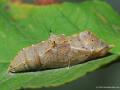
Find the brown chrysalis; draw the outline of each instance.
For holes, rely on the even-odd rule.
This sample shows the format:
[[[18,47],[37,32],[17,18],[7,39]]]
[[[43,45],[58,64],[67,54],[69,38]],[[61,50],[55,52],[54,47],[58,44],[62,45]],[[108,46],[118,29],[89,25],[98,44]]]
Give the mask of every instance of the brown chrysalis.
[[[88,31],[85,31],[71,36],[59,35],[51,35],[49,39],[45,41],[42,41],[42,42],[35,45],[30,46],[25,48],[18,53],[18,54],[11,63],[9,67],[9,72],[19,72],[35,70],[49,69],[54,68],[66,67],[66,66],[78,64],[80,63],[94,58],[103,56],[107,54],[110,48],[111,47],[104,42],[95,36],[92,32]]]

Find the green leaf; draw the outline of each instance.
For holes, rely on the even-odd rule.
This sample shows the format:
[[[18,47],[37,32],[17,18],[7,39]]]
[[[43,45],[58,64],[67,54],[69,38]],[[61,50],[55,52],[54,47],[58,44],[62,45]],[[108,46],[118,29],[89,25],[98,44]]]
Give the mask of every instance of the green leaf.
[[[106,64],[108,64],[116,60],[118,56],[116,55],[112,55],[107,57],[106,57],[102,59],[99,59],[95,60],[85,63],[73,66],[68,69],[68,67],[59,69],[49,70],[48,70],[37,72],[22,73],[18,74],[9,74],[5,71],[7,67],[8,63],[1,63],[0,66],[0,71],[2,71],[2,74],[0,78],[1,82],[0,80],[0,86],[2,89],[3,90],[10,90],[19,89],[20,87],[29,88],[27,87],[31,88],[35,88],[46,87],[62,85],[71,81],[78,79],[78,78],[83,76],[87,74],[89,72],[93,71]]]
[[[77,79],[85,75],[89,72],[91,72],[101,67],[102,66],[112,62],[118,59],[120,52],[120,22],[120,18],[118,14],[107,4],[105,2],[99,1],[93,2],[95,1],[88,1],[80,3],[76,3],[64,2],[66,3],[52,5],[44,6],[23,5],[8,3],[4,3],[0,0],[0,88],[2,88],[2,90],[13,90],[21,88],[21,87],[26,88],[37,88],[61,85]],[[23,73],[11,74],[7,72],[8,66],[10,62],[15,56],[19,50],[20,50],[24,47],[37,43],[48,38],[49,36],[50,30],[52,30],[52,32],[56,34],[60,34],[65,33],[63,34],[69,35],[77,33],[82,31],[88,29],[95,33],[96,33],[96,35],[104,40],[110,44],[116,45],[115,46],[111,51],[112,54],[108,56],[94,60],[89,61],[85,63],[77,65],[70,67],[70,69],[64,68],[49,70],[34,72]]]

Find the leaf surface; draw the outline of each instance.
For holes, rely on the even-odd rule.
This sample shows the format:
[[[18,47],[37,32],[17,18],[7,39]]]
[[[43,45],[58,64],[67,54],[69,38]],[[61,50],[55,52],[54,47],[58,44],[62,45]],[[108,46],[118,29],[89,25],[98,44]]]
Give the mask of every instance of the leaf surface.
[[[21,88],[21,87],[26,88],[37,88],[61,85],[77,79],[85,75],[89,72],[91,72],[97,69],[118,59],[120,52],[120,18],[118,14],[106,3],[102,1],[86,1],[81,3],[77,3],[65,2],[64,3],[45,6],[37,6],[24,4],[20,4],[6,3],[7,1],[6,0],[2,0],[1,2],[0,0],[0,88],[2,88],[2,90],[15,90]],[[11,74],[7,72],[8,66],[11,60],[14,58],[18,51],[25,47],[43,41],[41,40],[45,40],[49,37],[50,31],[51,31],[56,34],[61,34],[63,33],[67,35],[71,35],[88,29],[95,33],[98,37],[102,39],[108,43],[114,45],[115,47],[110,51],[112,54],[108,56],[94,60],[89,61],[85,63],[80,64],[70,67],[70,69],[66,68],[64,68],[49,70],[34,72],[23,73]]]

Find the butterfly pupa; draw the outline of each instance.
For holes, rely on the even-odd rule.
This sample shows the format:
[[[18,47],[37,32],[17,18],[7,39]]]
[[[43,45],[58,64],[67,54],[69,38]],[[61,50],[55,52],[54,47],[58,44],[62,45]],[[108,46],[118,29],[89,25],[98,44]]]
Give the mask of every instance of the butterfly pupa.
[[[59,35],[51,35],[49,39],[45,41],[43,41],[35,45],[29,46],[20,51],[16,56],[9,66],[9,72],[21,72],[34,70],[38,70],[49,69],[65,67],[69,65],[73,65],[81,63],[88,60],[92,60],[94,58],[104,56],[108,53],[110,48],[111,48],[110,45],[106,44],[105,42],[95,36],[92,32],[88,31],[85,31],[78,34],[75,34],[71,36]]]

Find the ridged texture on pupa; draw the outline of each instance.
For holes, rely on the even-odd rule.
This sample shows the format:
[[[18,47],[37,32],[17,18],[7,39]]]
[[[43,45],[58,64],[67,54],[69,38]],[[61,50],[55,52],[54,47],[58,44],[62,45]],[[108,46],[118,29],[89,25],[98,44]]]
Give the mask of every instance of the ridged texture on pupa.
[[[79,34],[77,34],[70,36],[58,35],[60,36],[55,35],[51,35],[49,39],[43,42],[28,47],[19,52],[18,54],[11,63],[9,67],[9,72],[16,72],[36,70],[48,69],[55,68],[66,67],[66,66],[78,64],[87,60],[91,60],[90,59],[103,56],[107,54],[109,49],[109,45],[108,45],[104,42],[97,38],[92,32],[88,31],[84,31]]]

